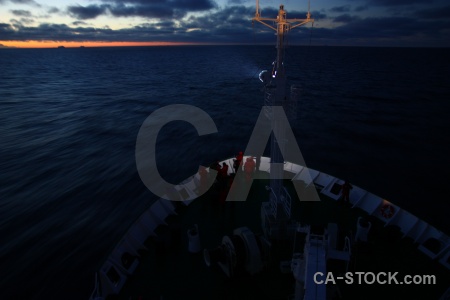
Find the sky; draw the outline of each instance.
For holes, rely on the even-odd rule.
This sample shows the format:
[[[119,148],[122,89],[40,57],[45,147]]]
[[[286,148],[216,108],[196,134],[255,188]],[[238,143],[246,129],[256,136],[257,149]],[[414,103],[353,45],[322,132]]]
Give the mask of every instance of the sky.
[[[245,0],[0,0],[0,48],[11,47],[55,47],[61,45],[68,47],[91,46],[163,45],[202,44],[248,44],[263,43],[268,44],[274,42],[273,32],[258,23],[252,25],[251,19],[255,13],[255,1]],[[314,23],[297,29],[295,33],[291,32],[292,44],[343,46],[430,47],[450,47],[450,2],[446,0],[311,0],[310,6]],[[288,18],[304,18],[308,8],[308,0],[284,0],[284,4]],[[261,16],[272,18],[276,17],[280,1],[260,0]]]

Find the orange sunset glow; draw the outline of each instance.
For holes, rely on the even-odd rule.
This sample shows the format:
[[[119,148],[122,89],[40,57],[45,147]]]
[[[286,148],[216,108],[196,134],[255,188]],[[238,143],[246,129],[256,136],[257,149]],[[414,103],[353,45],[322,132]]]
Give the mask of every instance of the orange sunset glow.
[[[1,44],[7,47],[24,48],[56,48],[62,46],[69,48],[73,47],[74,48],[83,46],[86,47],[103,47],[138,46],[172,46],[189,45],[193,45],[197,43],[177,42],[112,42],[90,41],[85,42],[61,41],[0,41],[0,45]]]

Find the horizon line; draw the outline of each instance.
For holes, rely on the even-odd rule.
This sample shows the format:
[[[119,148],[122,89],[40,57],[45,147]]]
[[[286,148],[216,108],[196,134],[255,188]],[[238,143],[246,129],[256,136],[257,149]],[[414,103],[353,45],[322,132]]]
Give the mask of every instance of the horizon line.
[[[169,42],[121,42],[113,41],[115,42],[96,41],[92,42],[58,41],[0,41],[0,49],[49,49],[66,48],[70,49],[83,48],[96,48],[119,47],[150,47],[173,46],[276,46],[272,43],[246,43],[230,42],[226,43],[222,42]],[[292,44],[289,46],[322,47],[359,47],[382,48],[450,48],[447,46],[412,46],[408,45],[403,46],[399,45],[336,45],[323,43],[321,44]]]

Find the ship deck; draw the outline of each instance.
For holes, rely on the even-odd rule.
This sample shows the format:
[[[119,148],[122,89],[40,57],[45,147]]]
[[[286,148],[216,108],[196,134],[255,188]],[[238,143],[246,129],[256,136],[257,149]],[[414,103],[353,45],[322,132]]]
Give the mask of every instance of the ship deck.
[[[188,252],[188,243],[187,230],[197,223],[202,248],[211,249],[220,245],[223,236],[232,234],[234,229],[244,226],[249,228],[256,234],[262,233],[260,212],[262,202],[268,201],[269,193],[264,187],[270,183],[268,179],[254,180],[247,201],[218,203],[218,193],[214,187],[205,194],[192,202],[189,206],[177,205],[177,215],[169,216],[166,220],[167,225],[161,225],[155,231],[158,236],[149,238],[144,244],[148,250],[140,251],[139,266],[128,279],[119,293],[106,299],[135,299],[145,300],[154,299],[266,299],[290,299],[294,293],[295,280],[292,273],[282,273],[280,269],[280,261],[289,261],[292,257],[292,244],[288,242],[274,242],[270,263],[265,270],[253,276],[244,273],[230,279],[217,267],[207,267],[203,259],[203,252],[193,254]],[[327,285],[327,299],[398,299],[398,295],[402,295],[400,299],[417,299],[417,295],[427,295],[427,299],[438,299],[446,290],[450,282],[450,271],[418,250],[412,238],[403,238],[399,230],[393,226],[385,226],[379,219],[369,215],[363,210],[330,198],[320,193],[320,202],[302,202],[297,199],[291,180],[285,180],[285,184],[292,197],[292,219],[301,223],[322,226],[332,223],[338,224],[340,233],[355,233],[357,220],[361,215],[373,224],[366,243],[356,243],[352,250],[352,259],[349,266],[349,272],[398,272],[397,279],[402,279],[404,275],[436,275],[436,284],[432,285],[374,285],[346,284],[342,281]]]

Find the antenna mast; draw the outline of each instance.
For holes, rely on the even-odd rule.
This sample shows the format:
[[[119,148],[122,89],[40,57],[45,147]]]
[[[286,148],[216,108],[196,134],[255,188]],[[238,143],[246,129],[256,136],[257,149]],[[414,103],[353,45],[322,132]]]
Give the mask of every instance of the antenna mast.
[[[287,222],[290,218],[290,197],[283,185],[282,179],[284,174],[284,160],[282,154],[285,148],[284,123],[273,118],[271,108],[273,106],[281,106],[285,108],[293,101],[297,99],[299,88],[294,86],[291,89],[291,97],[287,96],[286,87],[286,79],[283,61],[284,61],[285,37],[288,32],[292,29],[315,21],[311,17],[309,7],[306,15],[306,19],[288,19],[284,6],[281,4],[276,18],[265,18],[261,17],[259,5],[259,0],[256,0],[256,11],[252,21],[256,21],[275,31],[277,36],[277,57],[274,64],[270,82],[265,80],[265,96],[266,116],[271,120],[272,128],[279,128],[283,135],[276,138],[272,132],[270,151],[271,162],[270,173],[270,187],[266,187],[271,190],[270,197],[270,209],[266,210],[266,215],[271,215],[278,223],[276,232],[272,231],[271,236],[277,238],[283,238],[286,231]],[[270,83],[275,80],[275,86]]]
[[[285,47],[285,41],[284,36],[292,29],[301,26],[314,21],[311,17],[310,10],[310,4],[308,0],[308,11],[306,15],[306,19],[287,19],[283,4],[280,5],[278,14],[277,18],[264,18],[260,16],[259,0],[256,0],[256,9],[255,16],[251,21],[256,21],[268,27],[276,32],[277,36],[277,58],[276,73],[280,76],[284,76],[283,66],[283,51]],[[276,24],[276,27],[273,26],[266,22],[272,22]]]

